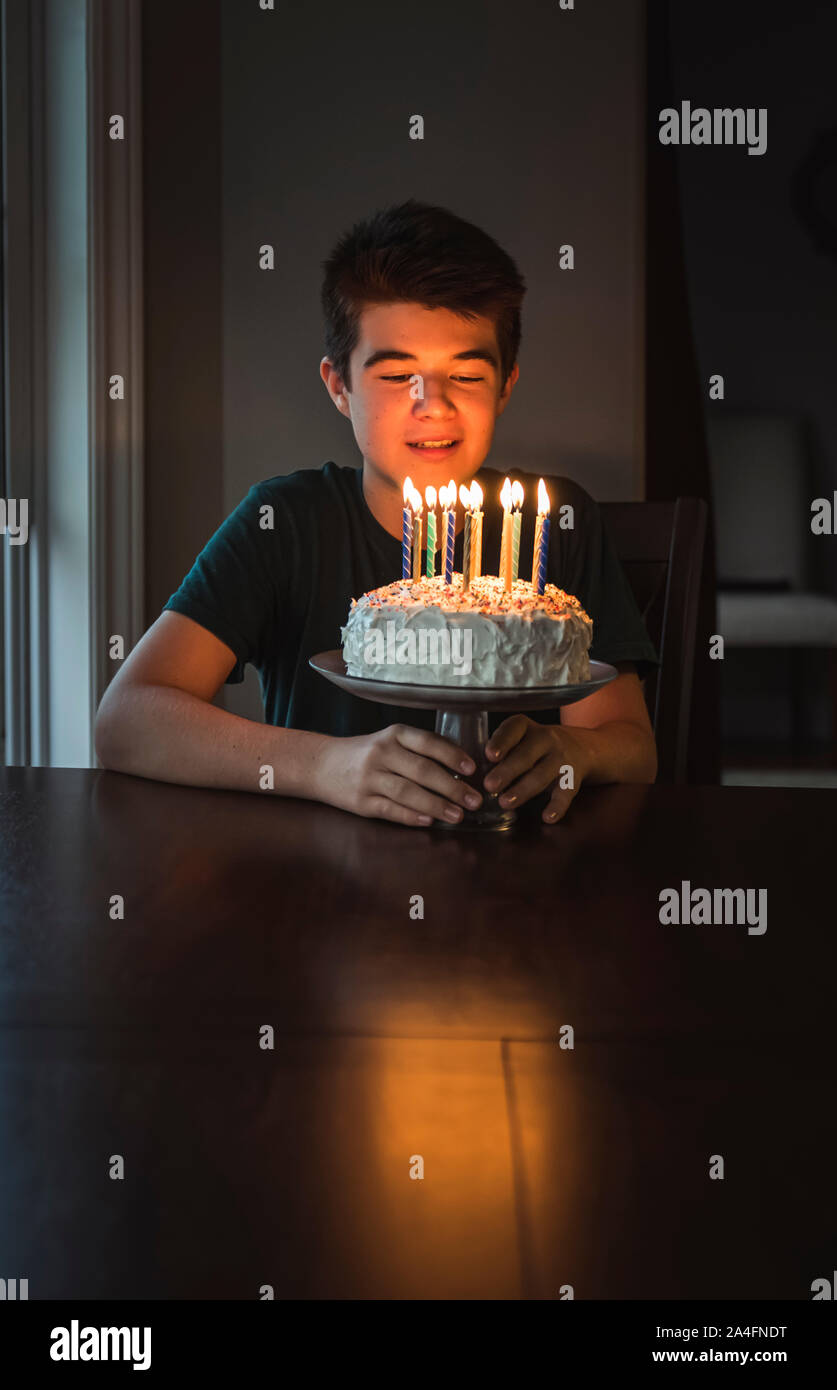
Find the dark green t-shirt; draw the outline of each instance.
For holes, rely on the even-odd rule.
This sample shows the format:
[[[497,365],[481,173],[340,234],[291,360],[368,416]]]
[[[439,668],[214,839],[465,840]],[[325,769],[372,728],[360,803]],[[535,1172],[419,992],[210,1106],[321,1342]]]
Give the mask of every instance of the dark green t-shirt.
[[[375,704],[342,691],[309,667],[308,657],[341,646],[340,627],[346,622],[351,599],[401,577],[401,543],[381,526],[368,507],[362,490],[362,470],[327,462],[321,469],[303,470],[257,482],[211,538],[165,607],[193,619],[232,649],[237,659],[226,683],[241,683],[248,661],[258,670],[267,723],[343,736],[368,733],[397,722],[433,729],[435,712]],[[573,479],[549,476],[551,519],[547,580],[577,597],[594,623],[590,657],[607,662],[635,661],[640,678],[659,660],[593,498]],[[502,513],[499,496],[504,474],[483,468],[477,476],[484,493],[483,573],[497,573]],[[512,471],[524,484],[526,497],[521,528],[521,578],[531,573],[537,477]],[[559,508],[566,502],[574,507],[573,529],[560,529]],[[560,723],[560,710],[532,712],[541,723]],[[454,568],[461,572],[463,531],[456,536]],[[263,506],[272,506],[273,530],[260,526]],[[492,732],[504,716],[492,715],[489,721]]]

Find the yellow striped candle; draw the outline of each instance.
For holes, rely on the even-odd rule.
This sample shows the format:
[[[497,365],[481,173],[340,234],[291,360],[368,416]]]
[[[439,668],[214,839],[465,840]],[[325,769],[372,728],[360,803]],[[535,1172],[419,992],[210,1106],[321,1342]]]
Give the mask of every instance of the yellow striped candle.
[[[510,592],[512,581],[512,523],[511,504],[512,492],[510,480],[507,476],[502,487],[500,497],[503,508],[503,516],[500,559],[499,576],[503,581],[505,590]]]
[[[483,495],[481,487],[477,482],[473,481],[470,488],[470,501],[472,517],[471,546],[471,571],[472,579],[481,576],[483,513],[482,509]]]
[[[531,582],[533,590],[536,590],[537,584],[542,526],[543,519],[541,513],[536,516],[532,569],[532,577]]]
[[[512,483],[511,493],[513,510],[512,515],[512,538],[511,542],[512,556],[511,566],[512,570],[511,580],[512,586],[519,576],[519,559],[522,507],[524,499],[524,490],[522,485],[518,480]]]

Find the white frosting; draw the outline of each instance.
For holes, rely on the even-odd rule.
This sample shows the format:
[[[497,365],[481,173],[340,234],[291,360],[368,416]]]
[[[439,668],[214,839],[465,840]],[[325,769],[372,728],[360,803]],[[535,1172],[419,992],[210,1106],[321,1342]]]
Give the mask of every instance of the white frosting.
[[[589,655],[593,624],[577,599],[549,583],[540,597],[528,581],[517,579],[510,594],[505,592],[502,579],[490,575],[474,578],[467,593],[462,593],[462,574],[454,574],[451,586],[440,577],[398,581],[353,599],[346,625],[341,628],[343,655],[349,675],[411,684],[480,687],[524,687],[575,684],[589,680]]]

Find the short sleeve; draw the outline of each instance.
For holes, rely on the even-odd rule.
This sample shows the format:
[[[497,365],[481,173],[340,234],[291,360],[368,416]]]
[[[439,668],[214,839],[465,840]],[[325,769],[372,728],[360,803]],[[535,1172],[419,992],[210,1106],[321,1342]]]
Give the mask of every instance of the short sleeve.
[[[170,596],[163,609],[177,612],[202,625],[235,653],[236,663],[227,678],[228,684],[241,683],[247,662],[259,667],[271,634],[276,632],[277,602],[274,557],[277,543],[275,530],[261,527],[261,507],[268,504],[261,484],[256,484],[211,537],[177,590]]]
[[[593,622],[593,637],[589,655],[593,659],[613,664],[620,661],[631,661],[636,664],[638,677],[642,679],[661,663],[603,520],[599,505],[580,485],[572,482],[566,497],[574,506],[574,530],[558,532],[559,542],[556,548],[550,545],[550,560],[559,576],[553,582],[577,597]]]

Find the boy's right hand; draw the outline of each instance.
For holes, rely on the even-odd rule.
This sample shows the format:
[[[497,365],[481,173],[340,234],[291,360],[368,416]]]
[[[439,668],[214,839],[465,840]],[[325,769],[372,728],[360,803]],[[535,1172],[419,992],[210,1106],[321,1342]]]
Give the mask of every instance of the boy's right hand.
[[[467,777],[475,772],[474,761],[451,741],[435,733],[397,723],[370,735],[331,738],[318,764],[318,799],[363,816],[386,819],[410,826],[428,826],[435,818],[454,822],[462,819],[462,806],[476,810],[483,798],[473,787],[451,775],[455,771]]]

